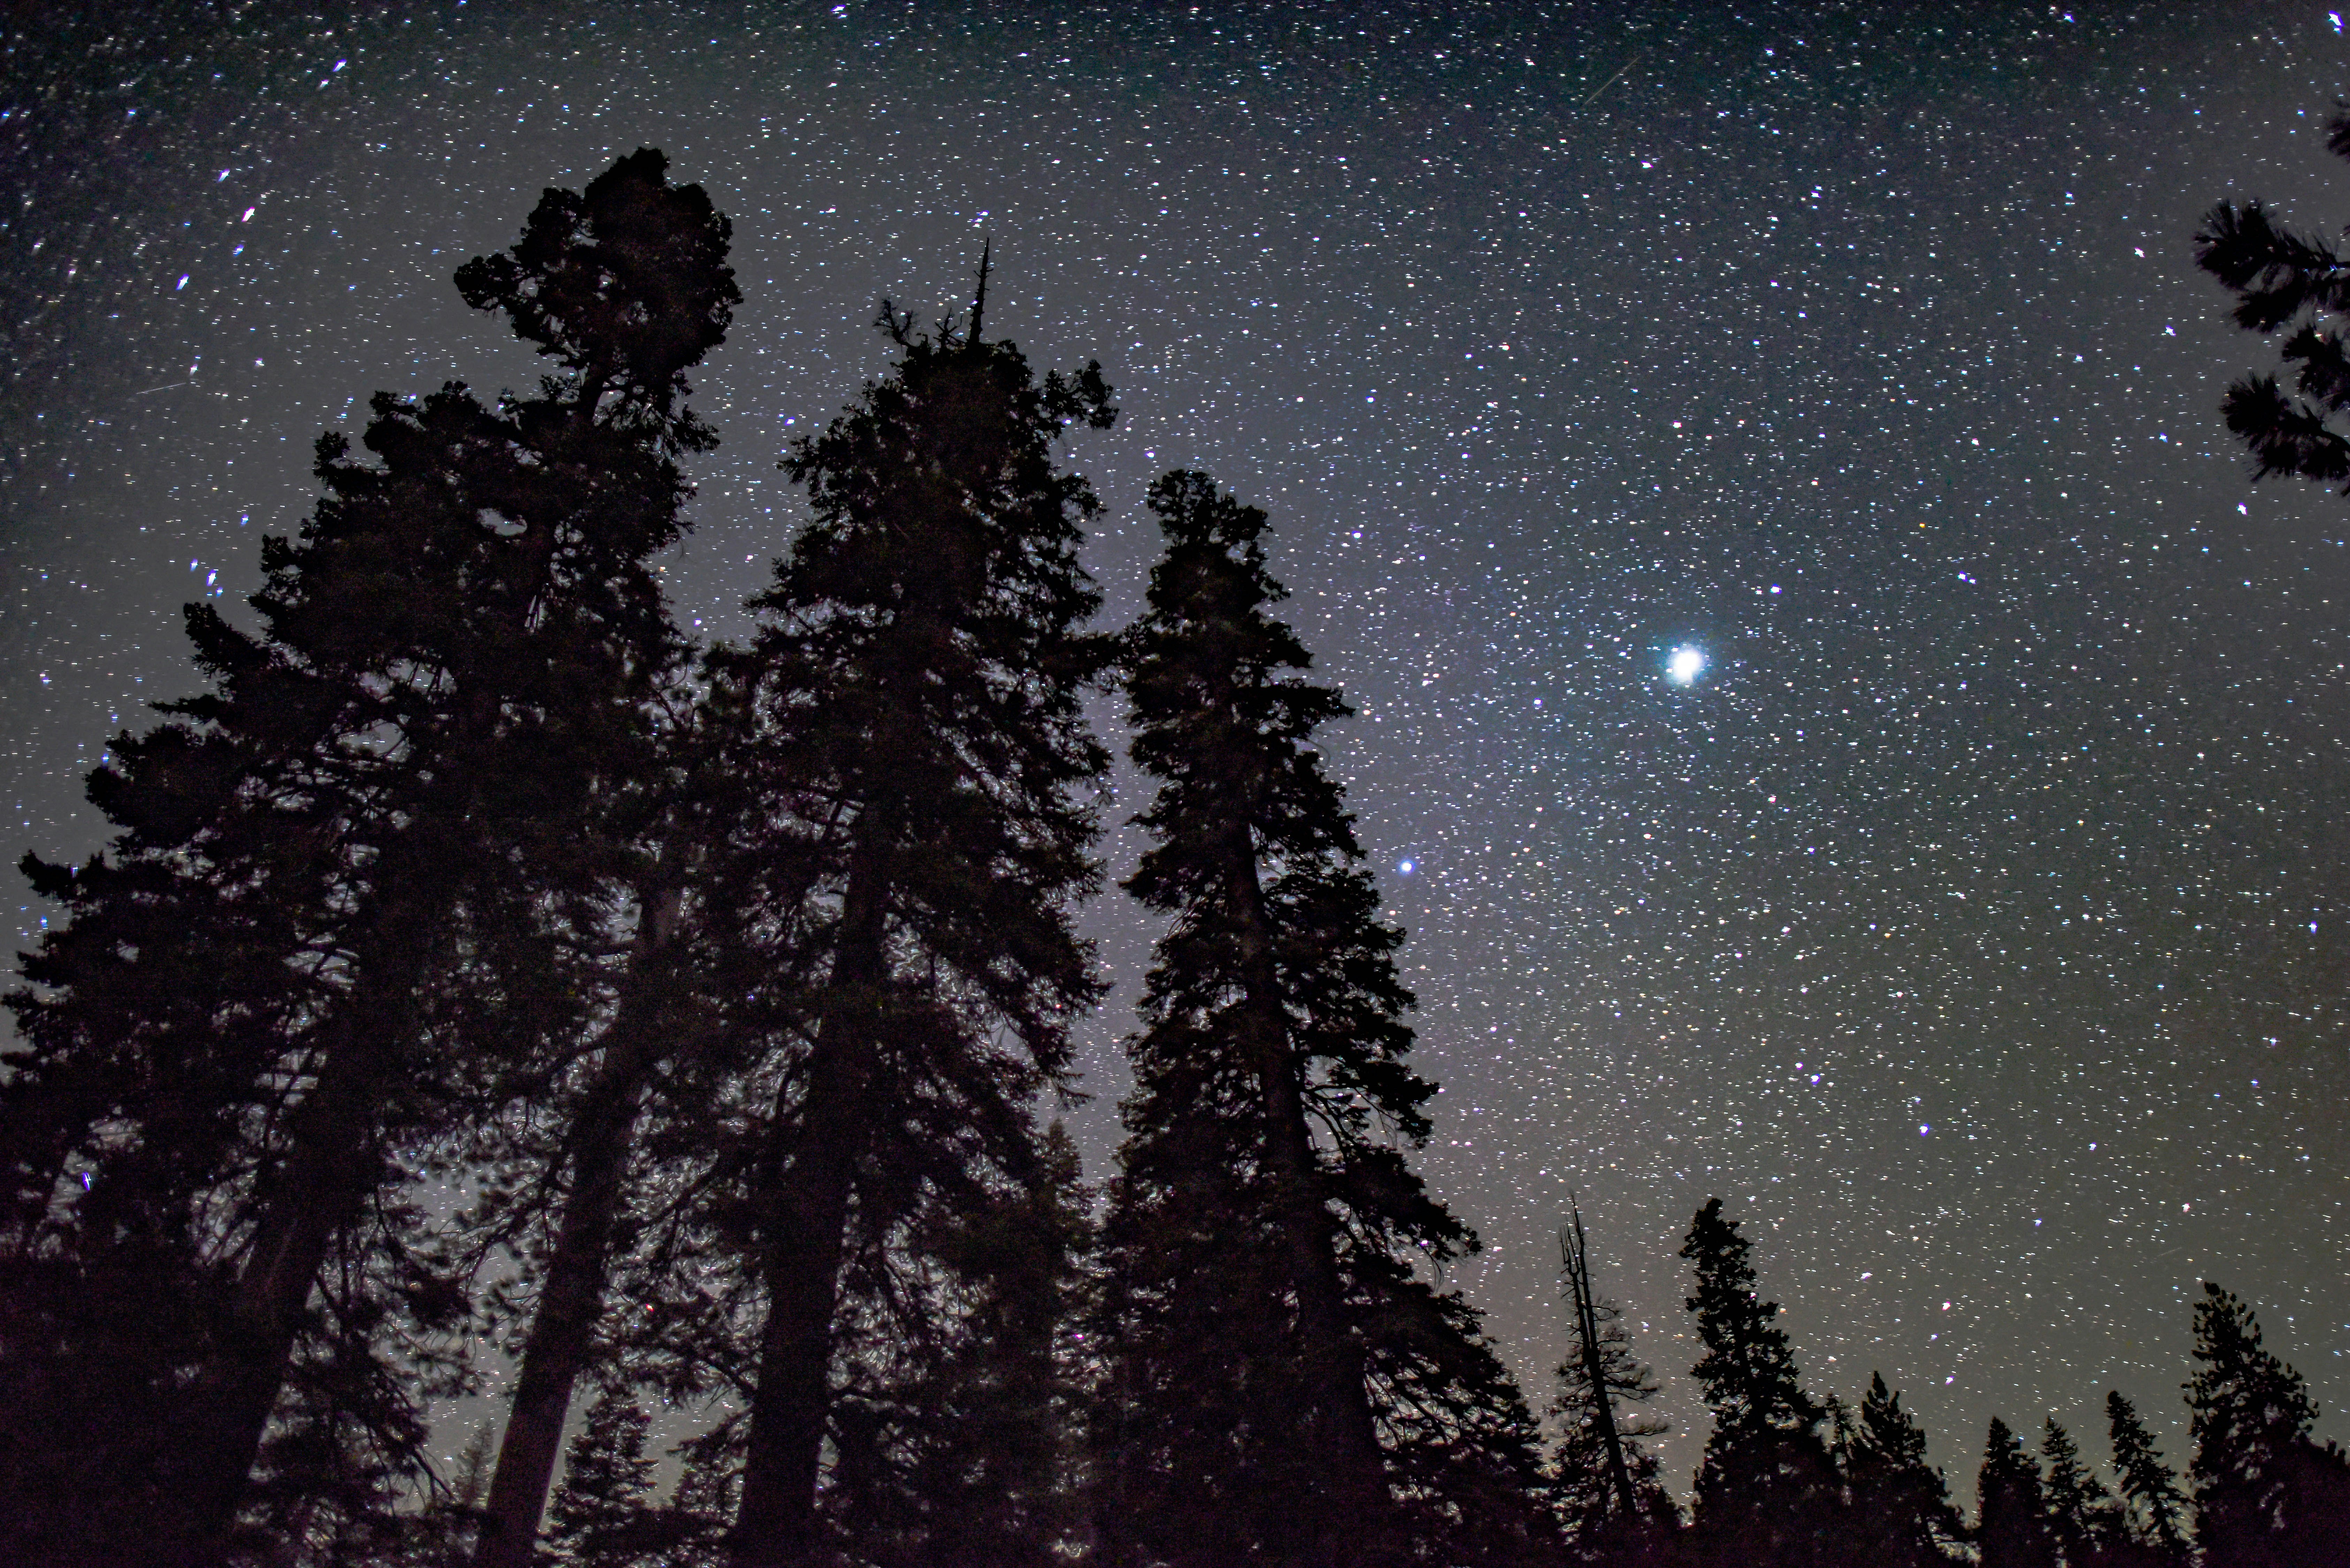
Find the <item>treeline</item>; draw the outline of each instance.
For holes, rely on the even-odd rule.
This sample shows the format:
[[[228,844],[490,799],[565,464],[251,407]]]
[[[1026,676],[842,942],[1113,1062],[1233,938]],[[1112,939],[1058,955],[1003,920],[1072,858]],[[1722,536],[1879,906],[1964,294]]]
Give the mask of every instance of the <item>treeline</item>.
[[[2307,1438],[2314,1408],[2233,1299],[2215,1292],[2198,1315],[2197,1454],[2183,1492],[2124,1402],[2114,1406],[2118,1490],[2105,1490],[2054,1427],[2038,1464],[1996,1426],[1977,1523],[1963,1524],[1898,1398],[1876,1384],[1856,1413],[1806,1395],[1735,1227],[1710,1204],[1688,1240],[1712,1429],[1687,1520],[1659,1479],[1639,1408],[1656,1387],[1571,1241],[1572,1344],[1549,1438],[1444,1271],[1477,1241],[1411,1168],[1430,1127],[1388,924],[1314,733],[1347,711],[1274,610],[1260,512],[1189,472],[1149,492],[1165,541],[1136,625],[1107,633],[1077,550],[1100,504],[1063,448],[1117,416],[1097,365],[1044,374],[984,329],[986,267],[969,313],[926,327],[884,303],[889,368],[782,463],[807,501],[739,644],[696,648],[671,618],[651,561],[683,530],[682,460],[715,441],[682,400],[738,303],[725,218],[649,150],[536,206],[517,244],[459,269],[457,286],[548,361],[533,392],[375,398],[362,443],[319,440],[320,502],[296,538],[266,540],[251,632],[198,604],[186,616],[205,690],[114,742],[88,788],[116,834],[84,865],[24,864],[57,911],[9,999],[23,1037],[0,1086],[0,1560],[30,1564],[1132,1565],[1537,1564],[1568,1561],[2125,1563],[2318,1563],[2341,1551],[2342,1458]],[[1164,921],[1142,1004],[1118,1170],[1095,1191],[1049,1112],[1074,1095],[1069,1031],[1105,989],[1072,912],[1094,892],[1108,755],[1084,714],[1102,689],[1126,701],[1150,847],[1123,888]],[[431,1415],[501,1374],[502,1417],[449,1474],[427,1459]]]
[[[2134,1405],[2116,1389],[2106,1397],[2111,1472],[2101,1476],[2054,1417],[2043,1419],[2034,1451],[1998,1416],[1990,1421],[1970,1517],[1927,1455],[1927,1436],[1878,1374],[1855,1407],[1805,1392],[1774,1303],[1762,1299],[1748,1242],[1714,1199],[1698,1211],[1680,1251],[1694,1277],[1687,1305],[1704,1355],[1691,1370],[1711,1419],[1687,1515],[1665,1488],[1644,1442],[1664,1429],[1639,1413],[1659,1385],[1633,1351],[1620,1313],[1593,1293],[1579,1218],[1564,1240],[1570,1334],[1553,1409],[1562,1428],[1544,1474],[1567,1563],[1865,1564],[1898,1568],[1979,1563],[1982,1568],[2316,1568],[2350,1562],[2350,1456],[2311,1435],[2317,1412],[2300,1374],[2265,1348],[2251,1309],[2230,1293],[2208,1282],[2193,1314],[2192,1372],[2185,1386],[2192,1454],[2183,1477],[2170,1468]]]

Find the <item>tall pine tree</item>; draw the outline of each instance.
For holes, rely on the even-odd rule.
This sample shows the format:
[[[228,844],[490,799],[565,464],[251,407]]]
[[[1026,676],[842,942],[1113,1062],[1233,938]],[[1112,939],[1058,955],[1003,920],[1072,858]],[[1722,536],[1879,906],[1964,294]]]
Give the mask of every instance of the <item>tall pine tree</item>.
[[[2148,1565],[2185,1563],[2189,1558],[2187,1532],[2188,1504],[2173,1471],[2164,1460],[2153,1437],[2129,1400],[2119,1390],[2109,1390],[2106,1405],[2113,1464],[2123,1510],[2123,1533],[2135,1549],[2135,1557]]]
[[[1855,1559],[1894,1568],[1931,1568],[1950,1562],[1965,1532],[1941,1472],[1929,1462],[1925,1434],[1879,1374],[1873,1374],[1856,1420],[1840,1446],[1840,1458],[1852,1505]]]
[[[1658,1479],[1658,1461],[1641,1441],[1669,1431],[1668,1424],[1622,1407],[1645,1405],[1660,1390],[1653,1373],[1634,1355],[1620,1307],[1596,1293],[1591,1276],[1586,1236],[1576,1206],[1561,1238],[1562,1266],[1569,1312],[1568,1352],[1556,1372],[1557,1392],[1552,1408],[1562,1430],[1550,1464],[1557,1510],[1575,1544],[1587,1548],[1603,1542],[1631,1551],[1639,1539],[1678,1526],[1678,1509]]]
[[[2093,1568],[2107,1547],[2115,1543],[2116,1520],[2113,1498],[2099,1479],[2080,1460],[2077,1446],[2061,1424],[2050,1417],[2045,1418],[2041,1453],[2043,1465],[2043,1500],[2051,1536],[2064,1568]]]
[[[1333,689],[1297,679],[1307,652],[1266,607],[1284,596],[1263,567],[1264,514],[1222,493],[1205,474],[1174,472],[1156,482],[1148,499],[1167,539],[1128,657],[1136,763],[1160,784],[1139,823],[1155,841],[1125,887],[1146,905],[1170,915],[1128,1049],[1136,1076],[1105,1242],[1107,1417],[1101,1520],[1115,1562],[1376,1565],[1442,1550],[1451,1562],[1503,1561],[1541,1537],[1534,1423],[1465,1303],[1427,1275],[1475,1245],[1470,1231],[1426,1191],[1404,1156],[1426,1137],[1431,1086],[1407,1067],[1409,997],[1394,971],[1399,933],[1384,922],[1343,802],[1310,742],[1316,727],[1348,711]]]
[[[2194,1488],[2198,1542],[2208,1559],[2239,1568],[2321,1568],[2350,1563],[2350,1461],[2331,1442],[2321,1446],[2309,1435],[2318,1412],[2301,1375],[2263,1346],[2259,1324],[2247,1303],[2208,1281],[2195,1312],[2194,1372],[2186,1386],[2195,1452],[2189,1472]]]
[[[1983,1460],[1978,1475],[1978,1514],[1976,1535],[1983,1568],[2055,1568],[2058,1559],[2049,1528],[2041,1471],[2018,1438],[2000,1417],[1992,1417],[1988,1428]]]
[[[808,492],[812,517],[754,607],[765,623],[749,649],[719,662],[754,702],[759,731],[742,756],[764,805],[734,836],[740,855],[817,859],[810,928],[795,944],[817,955],[764,1089],[770,1107],[742,1170],[745,1271],[760,1294],[732,1556],[742,1566],[815,1563],[830,1549],[818,1494],[828,1438],[844,1454],[843,1396],[899,1345],[920,1344],[937,1324],[918,1276],[953,1222],[1033,1182],[1042,1156],[1031,1105],[1068,1084],[1068,1024],[1100,992],[1087,950],[1070,928],[1072,901],[1093,886],[1094,791],[1107,763],[1080,709],[1111,649],[1083,628],[1100,602],[1076,556],[1081,525],[1098,507],[1088,484],[1056,463],[1053,448],[1074,422],[1106,429],[1116,416],[1097,366],[1038,379],[1014,345],[983,337],[985,270],[968,327],[924,333],[884,306],[901,358],[847,412],[795,447],[785,467]]]
[[[11,1240],[45,1278],[36,1332],[8,1340],[6,1383],[47,1398],[100,1362],[129,1404],[97,1416],[10,1399],[9,1459],[28,1411],[43,1448],[75,1431],[77,1464],[107,1478],[122,1507],[81,1511],[88,1527],[122,1531],[99,1555],[186,1563],[218,1560],[301,1342],[338,1329],[322,1272],[365,1278],[409,1150],[483,1109],[507,1081],[497,1064],[574,1035],[581,1021],[548,930],[604,872],[593,827],[600,782],[632,771],[641,699],[676,649],[649,556],[677,536],[685,489],[674,460],[712,438],[679,403],[684,371],[721,339],[737,296],[726,261],[727,225],[697,187],[671,187],[659,152],[625,157],[582,192],[548,191],[514,252],[462,269],[460,290],[556,362],[536,394],[486,405],[455,384],[417,402],[377,396],[361,462],[337,435],[320,439],[317,472],[328,493],[296,541],[265,541],[257,636],[193,606],[188,626],[212,691],[168,709],[176,722],[117,743],[91,794],[120,830],[110,853],[76,869],[27,862],[36,889],[66,905],[68,918],[29,960],[14,1005],[27,1040],[0,1107]],[[124,1333],[124,1303],[168,1331]]]
[[[1820,1427],[1825,1412],[1802,1388],[1785,1332],[1775,1324],[1779,1304],[1759,1298],[1749,1243],[1714,1198],[1697,1212],[1679,1255],[1693,1265],[1695,1293],[1686,1299],[1706,1352],[1692,1370],[1713,1419],[1697,1479],[1695,1528],[1713,1547],[1773,1564],[1825,1563],[1840,1558],[1843,1522],[1837,1479]]]

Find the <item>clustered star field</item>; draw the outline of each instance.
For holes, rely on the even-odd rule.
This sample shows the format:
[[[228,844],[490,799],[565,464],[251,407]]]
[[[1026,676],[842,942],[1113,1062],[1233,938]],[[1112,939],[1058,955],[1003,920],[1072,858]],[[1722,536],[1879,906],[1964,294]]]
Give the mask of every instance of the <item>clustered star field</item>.
[[[1488,1242],[1460,1276],[1539,1402],[1563,1336],[1554,1234],[1572,1190],[1678,1428],[1664,1462],[1685,1478],[1701,1434],[1675,1246],[1709,1195],[1744,1222],[1812,1388],[1853,1397],[1880,1367],[1965,1477],[1993,1411],[2026,1431],[2053,1411],[2099,1452],[2106,1387],[2178,1428],[2195,1281],[2239,1290],[2346,1435],[2350,901],[2350,504],[2304,486],[2253,485],[2216,411],[2226,380],[2266,358],[2190,261],[2199,216],[2221,195],[2272,200],[2305,230],[2350,220],[2350,182],[2321,142],[2345,57],[2341,21],[2318,5],[931,5],[441,4],[312,15],[263,2],[113,7],[7,33],[0,76],[0,818],[14,854],[87,855],[102,832],[78,781],[144,702],[192,689],[177,607],[253,590],[260,535],[299,527],[317,431],[358,429],[372,390],[526,384],[535,365],[455,297],[453,267],[508,243],[539,192],[652,144],[732,215],[744,307],[695,387],[724,444],[696,465],[695,531],[665,568],[684,620],[731,636],[797,514],[775,456],[884,364],[876,301],[954,309],[985,235],[997,265],[988,323],[1047,366],[1101,359],[1125,415],[1070,449],[1109,506],[1090,554],[1116,618],[1132,614],[1157,540],[1139,503],[1152,475],[1195,465],[1270,511],[1295,624],[1359,711],[1326,737],[1408,947],[1424,1071],[1444,1085],[1424,1169]],[[1073,1116],[1096,1176],[1108,1168],[1123,1033],[1153,929],[1115,892],[1087,915],[1121,990],[1087,1035],[1088,1104]],[[47,913],[16,884],[17,946]]]

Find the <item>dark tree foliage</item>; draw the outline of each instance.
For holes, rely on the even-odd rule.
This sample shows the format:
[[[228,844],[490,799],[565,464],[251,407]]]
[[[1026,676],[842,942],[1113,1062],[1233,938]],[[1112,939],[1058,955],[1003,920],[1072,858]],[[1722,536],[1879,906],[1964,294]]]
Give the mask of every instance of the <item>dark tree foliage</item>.
[[[1160,785],[1139,822],[1154,840],[1127,889],[1172,919],[1146,984],[1141,1030],[1128,1044],[1136,1076],[1105,1241],[1105,1406],[1099,1522],[1112,1563],[1311,1564],[1509,1561],[1541,1541],[1534,1425],[1466,1303],[1427,1274],[1474,1247],[1469,1230],[1427,1193],[1404,1155],[1426,1137],[1431,1086],[1407,1067],[1409,997],[1394,971],[1400,934],[1384,922],[1341,796],[1310,742],[1316,727],[1348,712],[1334,690],[1295,678],[1309,658],[1291,630],[1265,611],[1284,594],[1263,569],[1263,512],[1238,504],[1201,473],[1170,472],[1149,494],[1167,540],[1128,655],[1135,763]]]
[[[862,1388],[836,1422],[837,1461],[830,1490],[858,1561],[883,1568],[1039,1568],[1060,1562],[1082,1532],[1078,1469],[1086,1413],[1076,1345],[1066,1338],[1081,1316],[1091,1224],[1074,1145],[1057,1122],[1046,1131],[1042,1158],[1028,1185],[960,1220],[941,1243],[941,1258],[958,1278],[972,1282],[956,1322],[935,1333],[898,1383]]]
[[[2040,1456],[2043,1464],[2043,1499],[2049,1532],[2060,1560],[2069,1568],[2093,1568],[2107,1547],[2116,1542],[2118,1520],[2113,1497],[2101,1481],[2080,1459],[2077,1446],[2061,1424],[2046,1417]]]
[[[1713,1418],[1697,1479],[1695,1525],[1702,1540],[1763,1563],[1794,1564],[1838,1561],[1843,1521],[1838,1480],[1820,1428],[1825,1411],[1801,1388],[1787,1335],[1775,1323],[1780,1305],[1759,1298],[1748,1242],[1714,1198],[1698,1211],[1679,1254],[1694,1267],[1695,1293],[1686,1299],[1706,1352],[1692,1371]]]
[[[604,782],[634,771],[642,698],[677,649],[647,557],[676,537],[685,488],[673,460],[712,438],[678,402],[684,370],[721,339],[737,295],[726,262],[727,225],[697,187],[671,187],[659,152],[625,157],[581,193],[548,192],[513,255],[469,264],[458,282],[470,305],[501,311],[558,367],[534,395],[486,405],[455,384],[416,402],[378,395],[359,461],[338,435],[320,438],[317,472],[327,493],[297,540],[266,540],[255,635],[196,605],[187,621],[209,691],[165,709],[172,722],[116,742],[89,791],[119,832],[109,852],[75,869],[26,861],[36,890],[66,906],[11,1000],[26,1041],[0,1098],[0,1222],[30,1288],[13,1292],[0,1357],[0,1469],[18,1490],[0,1500],[17,1559],[202,1562],[217,1558],[262,1456],[265,1515],[348,1446],[354,1413],[395,1466],[413,1459],[412,1389],[370,1365],[371,1339],[450,1326],[463,1300],[406,1241],[395,1190],[416,1175],[411,1156],[504,1093],[509,1069],[577,1035],[582,1007],[557,939],[607,870],[595,825]],[[61,1459],[104,1482],[60,1522],[49,1511]],[[263,1439],[283,1394],[290,1403],[270,1454]]]
[[[2116,1557],[2150,1565],[2186,1563],[2190,1553],[2185,1530],[2189,1505],[2173,1471],[2163,1459],[2155,1440],[2129,1400],[2117,1390],[2109,1390],[2106,1403],[2113,1462],[2122,1510],[2121,1533],[2133,1549],[2132,1555]]]
[[[750,1397],[731,1551],[739,1564],[813,1563],[839,1542],[817,1495],[827,1440],[850,1459],[866,1449],[849,1420],[878,1378],[877,1399],[951,1326],[962,1293],[988,1294],[1011,1258],[982,1250],[949,1258],[969,1222],[1035,1180],[1042,1157],[1032,1106],[1069,1084],[1068,1025],[1100,992],[1087,946],[1071,931],[1071,904],[1094,886],[1095,798],[1107,756],[1087,730],[1080,701],[1112,651],[1107,639],[1082,629],[1100,598],[1076,558],[1081,525],[1098,507],[1087,483],[1056,464],[1054,446],[1074,422],[1107,429],[1116,415],[1097,366],[1038,379],[1014,346],[944,326],[927,335],[884,306],[901,358],[829,428],[797,443],[784,466],[807,490],[812,516],[754,607],[765,623],[749,649],[717,659],[716,671],[744,693],[756,726],[733,760],[754,792],[753,813],[731,830],[723,877],[753,883],[764,862],[809,868],[806,927],[782,938],[758,920],[713,939],[788,972],[808,969],[763,1022],[771,1048],[743,1091],[762,1104],[709,1221],[743,1259],[724,1333],[755,1323],[739,1381]]]
[[[2282,229],[2260,202],[2220,202],[2211,210],[2196,239],[2198,263],[2235,295],[2237,325],[2266,335],[2290,327],[2278,356],[2293,375],[2294,397],[2286,395],[2273,375],[2246,376],[2230,388],[2222,404],[2226,423],[2252,454],[2255,479],[2281,473],[2350,489],[2350,440],[2336,425],[2350,406],[2350,359],[2339,323],[2350,307],[2350,268],[2333,242]],[[2327,147],[2350,160],[2350,110],[2329,120]]]
[[[681,1106],[670,1102],[727,1031],[735,976],[721,973],[710,931],[714,907],[740,917],[743,889],[713,888],[706,871],[714,824],[733,812],[738,789],[723,767],[721,744],[734,710],[721,689],[670,691],[657,711],[659,748],[631,790],[633,812],[614,814],[638,859],[619,883],[609,930],[621,940],[605,967],[598,1024],[578,1043],[578,1059],[528,1098],[546,1114],[521,1121],[524,1135],[473,1153],[492,1171],[466,1229],[476,1253],[495,1243],[520,1256],[521,1274],[494,1294],[498,1316],[522,1321],[517,1372],[473,1558],[477,1568],[523,1568],[530,1562],[575,1385],[580,1377],[614,1361],[611,1335],[598,1336],[609,1275],[636,1217],[630,1199],[656,1183],[639,1136],[649,1108],[683,1126],[710,1120],[707,1096],[688,1089]]]
[[[1557,1390],[1551,1409],[1561,1429],[1548,1466],[1554,1503],[1568,1538],[1580,1552],[1627,1555],[1679,1526],[1678,1508],[1658,1476],[1658,1459],[1641,1442],[1669,1431],[1669,1424],[1624,1407],[1646,1405],[1660,1389],[1650,1369],[1635,1356],[1620,1307],[1597,1294],[1592,1283],[1587,1241],[1577,1210],[1561,1236],[1562,1262],[1570,1313],[1567,1354],[1556,1370]]]
[[[1852,1520],[1847,1528],[1855,1560],[1892,1568],[1927,1568],[1953,1561],[1956,1545],[1964,1539],[1964,1528],[1941,1472],[1928,1462],[1926,1435],[1879,1374],[1874,1374],[1856,1418],[1841,1436],[1838,1456],[1851,1502]]]
[[[2260,1326],[2246,1303],[2208,1282],[2195,1311],[2194,1372],[2186,1387],[2195,1453],[2189,1471],[2194,1490],[2198,1542],[2207,1560],[2238,1568],[2315,1568],[2350,1563],[2350,1462],[2333,1443],[2318,1444],[2309,1434],[2318,1411],[2300,1374],[2262,1345]]]
[[[2054,1568],[2059,1559],[2049,1528],[2041,1471],[2016,1435],[1996,1416],[1990,1421],[1983,1460],[1978,1477],[1978,1514],[1976,1535],[1983,1568]]]
[[[625,1391],[607,1390],[589,1408],[586,1422],[570,1445],[562,1480],[548,1513],[545,1556],[567,1568],[636,1568],[662,1542],[664,1521],[652,1507],[657,1460],[645,1453],[651,1421],[640,1404]]]

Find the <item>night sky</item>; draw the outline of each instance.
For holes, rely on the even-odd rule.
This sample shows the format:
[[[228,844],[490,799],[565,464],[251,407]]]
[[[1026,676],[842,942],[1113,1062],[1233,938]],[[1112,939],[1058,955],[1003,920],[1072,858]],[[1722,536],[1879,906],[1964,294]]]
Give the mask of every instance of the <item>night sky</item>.
[[[102,8],[111,22],[11,16],[0,79],[0,790],[8,854],[86,855],[102,836],[78,778],[146,701],[192,691],[178,606],[205,593],[241,611],[264,534],[299,526],[317,431],[357,428],[371,390],[526,385],[535,361],[455,296],[453,267],[511,241],[538,193],[653,144],[732,215],[744,304],[694,398],[723,435],[667,575],[683,619],[728,636],[797,514],[775,458],[886,363],[878,298],[940,314],[964,296],[983,234],[998,266],[987,323],[1049,366],[1101,359],[1126,413],[1069,449],[1108,505],[1090,557],[1122,620],[1157,545],[1140,496],[1163,469],[1197,465],[1272,513],[1294,621],[1360,711],[1326,738],[1408,945],[1424,1070],[1444,1085],[1425,1170],[1488,1242],[1461,1278],[1539,1400],[1562,1339],[1553,1230],[1579,1190],[1602,1276],[1668,1383],[1668,1469],[1684,1484],[1700,1437],[1676,1245],[1709,1195],[1743,1220],[1813,1389],[1855,1397],[1876,1367],[1906,1394],[1967,1494],[1988,1416],[2032,1430],[2051,1411],[2103,1455],[2102,1392],[2118,1386],[2182,1437],[2191,1292],[2209,1276],[2245,1294],[2327,1410],[2320,1433],[2350,1437],[2350,1154],[2339,1127],[2350,1075],[2350,502],[2302,484],[2252,485],[2215,411],[2227,379],[2267,358],[2190,261],[2198,218],[2219,197],[2263,196],[2306,229],[2350,221],[2350,170],[2323,153],[2321,122],[2350,79],[2341,21],[2317,5],[498,5],[482,0],[316,18],[274,5]],[[1123,1032],[1153,929],[1115,893],[1087,914],[1120,992],[1087,1037],[1088,1105],[1072,1115],[1096,1175],[1107,1169]],[[9,874],[18,946],[45,914]]]

